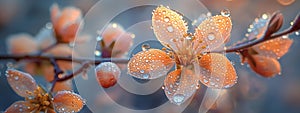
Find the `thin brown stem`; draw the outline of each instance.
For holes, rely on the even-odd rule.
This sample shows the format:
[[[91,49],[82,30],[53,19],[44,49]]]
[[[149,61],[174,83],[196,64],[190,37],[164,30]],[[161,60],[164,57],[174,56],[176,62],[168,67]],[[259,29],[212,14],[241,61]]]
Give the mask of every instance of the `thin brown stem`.
[[[60,82],[65,81],[71,79],[75,76],[79,74],[90,67],[91,62],[87,62],[85,63],[77,70],[72,73],[69,74],[61,78],[59,78],[55,81]]]
[[[54,68],[54,73],[55,71],[54,77],[54,81],[52,82],[52,86],[50,90],[52,92],[55,86],[58,79],[59,79],[59,75],[63,73],[64,73],[59,66],[54,58],[50,58],[50,61]]]
[[[55,43],[37,52],[36,55],[40,56],[41,55],[46,52],[52,49],[58,45],[60,43]]]

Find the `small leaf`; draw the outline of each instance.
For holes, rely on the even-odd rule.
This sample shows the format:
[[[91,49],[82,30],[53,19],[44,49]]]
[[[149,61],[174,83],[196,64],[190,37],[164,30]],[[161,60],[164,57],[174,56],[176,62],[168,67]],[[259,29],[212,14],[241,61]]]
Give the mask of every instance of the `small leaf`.
[[[253,55],[252,57],[254,62],[255,62],[256,65],[253,65],[253,62],[251,62],[247,61],[251,68],[253,70],[258,74],[262,76],[267,78],[274,77],[275,75],[280,73],[281,71],[280,63],[275,59],[273,58],[263,56],[259,55]]]
[[[82,100],[81,96],[70,91],[60,91],[54,96],[53,100],[54,106],[57,111],[61,113],[70,112],[79,112],[83,107],[85,103],[83,99]]]
[[[8,69],[6,72],[7,80],[10,85],[15,92],[19,95],[23,97],[31,96],[25,91],[28,91],[33,92],[37,87],[37,85],[35,81],[31,75],[27,73],[22,72],[14,69]]]
[[[16,101],[18,102],[14,102],[11,106],[10,104],[10,108],[9,106],[4,113],[29,113],[33,111],[35,106],[29,102],[23,101]]]

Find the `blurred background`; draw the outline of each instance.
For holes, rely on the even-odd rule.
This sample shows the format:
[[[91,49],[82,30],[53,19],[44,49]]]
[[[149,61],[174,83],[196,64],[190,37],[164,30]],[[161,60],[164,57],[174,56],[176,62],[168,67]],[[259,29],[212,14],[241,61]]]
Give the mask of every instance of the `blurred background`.
[[[263,78],[256,74],[245,65],[241,65],[237,55],[233,54],[228,55],[229,59],[232,60],[236,67],[239,78],[237,84],[224,92],[223,99],[219,100],[209,112],[214,113],[300,113],[300,59],[300,51],[297,49],[300,48],[300,44],[299,36],[292,34],[289,37],[295,40],[289,52],[280,59],[282,70],[282,74],[271,79]],[[0,54],[7,54],[6,40],[9,35],[26,32],[34,36],[44,27],[47,22],[50,22],[49,8],[53,3],[57,3],[60,7],[71,6],[75,6],[82,10],[84,14],[99,0],[49,0],[45,1],[27,0],[0,0]],[[233,24],[230,44],[235,42],[244,38],[248,28],[255,18],[260,16],[265,13],[271,13],[277,11],[283,12],[284,18],[284,24],[283,28],[288,28],[291,22],[298,13],[300,13],[300,0],[200,0],[208,9],[213,15],[218,14],[224,8],[231,10],[231,17]],[[4,73],[7,61],[0,61],[1,74],[0,77],[0,111],[4,111],[10,105],[14,102],[23,98],[19,96],[10,88],[7,82]],[[184,111],[186,113],[197,113],[200,102],[203,95],[199,90],[192,102]],[[141,98],[132,96],[132,98],[123,100],[124,101],[131,101],[142,102]],[[128,102],[129,105],[137,108],[148,108],[142,105],[136,105]],[[37,81],[42,84],[46,84],[45,83],[42,77],[36,77]],[[81,112],[91,112],[86,106]],[[164,93],[159,93],[159,90],[156,96],[164,96]],[[143,8],[139,11],[143,12]],[[123,95],[115,95],[120,97]],[[120,93],[119,91],[114,93]]]

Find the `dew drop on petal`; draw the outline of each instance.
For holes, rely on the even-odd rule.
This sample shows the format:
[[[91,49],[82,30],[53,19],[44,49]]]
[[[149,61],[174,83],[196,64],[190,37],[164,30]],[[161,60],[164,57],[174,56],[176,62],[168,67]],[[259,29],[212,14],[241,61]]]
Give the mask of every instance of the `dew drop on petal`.
[[[142,45],[142,50],[145,51],[151,48],[149,44],[147,43],[146,43]]]
[[[142,75],[143,79],[149,79],[150,78],[149,74],[144,74]]]
[[[169,22],[170,20],[170,18],[169,17],[165,17],[164,20],[165,22]]]
[[[96,39],[96,41],[101,41],[103,38],[101,36],[97,36]]]
[[[215,35],[213,33],[209,33],[207,38],[211,41],[215,39]]]
[[[183,103],[185,98],[186,97],[182,94],[176,94],[175,96],[174,94],[173,100],[175,103],[175,104],[179,105]]]
[[[227,17],[231,16],[230,15],[230,10],[226,9],[222,9],[224,10],[221,10],[221,15]]]
[[[168,26],[167,29],[168,32],[173,32],[173,27],[172,26]]]

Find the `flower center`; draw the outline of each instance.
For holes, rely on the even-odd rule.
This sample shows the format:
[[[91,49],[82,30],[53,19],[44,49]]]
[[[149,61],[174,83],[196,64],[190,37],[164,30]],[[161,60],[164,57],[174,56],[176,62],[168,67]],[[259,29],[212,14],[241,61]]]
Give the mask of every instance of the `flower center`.
[[[32,92],[26,91],[30,96],[26,97],[25,100],[29,102],[33,105],[34,105],[34,111],[46,111],[48,109],[53,109],[53,104],[51,102],[51,96],[42,89],[43,88],[38,87],[37,89]]]

